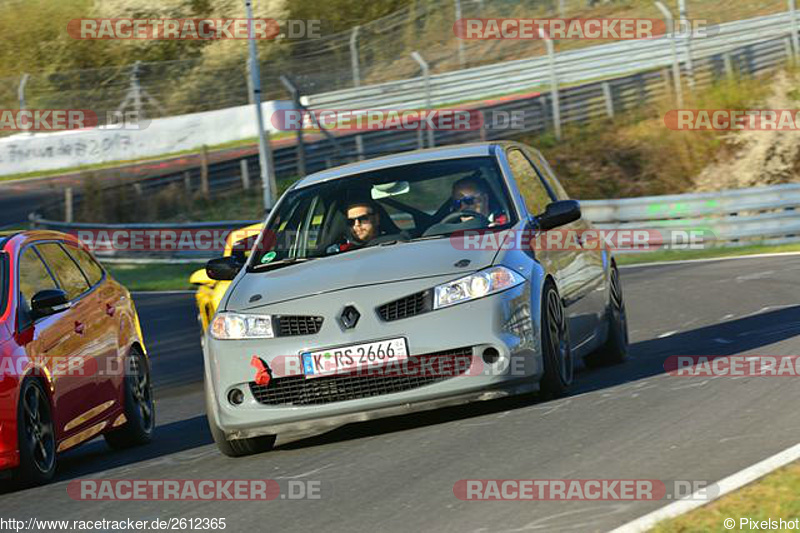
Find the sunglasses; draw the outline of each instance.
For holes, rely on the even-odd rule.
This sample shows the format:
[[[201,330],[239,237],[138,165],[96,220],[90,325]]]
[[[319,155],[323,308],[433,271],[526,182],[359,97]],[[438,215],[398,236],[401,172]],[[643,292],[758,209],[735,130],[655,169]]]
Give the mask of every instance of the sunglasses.
[[[362,225],[366,223],[371,221],[373,213],[370,213],[353,218],[347,218],[347,224],[351,227],[355,226],[357,221]]]
[[[465,196],[454,200],[454,204],[456,207],[465,206],[473,206],[478,203],[482,201],[482,197],[479,195],[471,195],[469,196]]]

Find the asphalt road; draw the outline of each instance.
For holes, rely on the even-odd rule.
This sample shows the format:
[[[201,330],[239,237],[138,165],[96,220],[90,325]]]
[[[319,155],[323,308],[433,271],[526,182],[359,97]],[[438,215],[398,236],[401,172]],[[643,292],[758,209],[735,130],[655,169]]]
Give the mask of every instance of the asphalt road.
[[[136,297],[156,372],[159,424],[156,440],[151,445],[126,452],[111,452],[100,439],[62,456],[57,481],[47,486],[0,495],[1,516],[18,518],[79,519],[227,518],[227,531],[607,531],[669,502],[465,502],[454,498],[453,483],[463,479],[639,479],[716,481],[800,442],[800,388],[792,378],[678,378],[664,374],[663,363],[669,355],[796,354],[800,351],[800,257],[774,257],[624,269],[623,278],[629,312],[633,359],[621,366],[594,371],[580,370],[573,395],[553,402],[503,400],[347,426],[323,435],[281,444],[270,453],[235,460],[221,456],[211,442],[203,413],[199,346],[191,295],[153,295]],[[66,494],[67,482],[83,478],[132,479],[268,478],[278,480],[283,490],[288,480],[320,481],[320,500],[253,502],[76,502]]]

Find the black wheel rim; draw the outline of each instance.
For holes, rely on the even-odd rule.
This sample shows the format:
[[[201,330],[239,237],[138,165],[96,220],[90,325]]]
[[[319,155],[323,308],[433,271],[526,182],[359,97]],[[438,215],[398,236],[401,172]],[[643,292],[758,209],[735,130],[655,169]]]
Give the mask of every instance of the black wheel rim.
[[[551,352],[556,359],[555,363],[559,373],[560,378],[565,385],[571,383],[573,375],[573,364],[567,331],[567,324],[563,306],[559,297],[555,291],[550,291],[548,295],[547,310],[548,308],[548,333]]]
[[[613,269],[611,275],[611,289],[612,311],[615,325],[620,340],[627,346],[628,342],[628,336],[626,310],[618,271]]]
[[[24,421],[25,419],[24,433],[34,466],[42,473],[46,473],[53,469],[55,457],[55,444],[52,420],[50,414],[49,403],[37,386],[31,386],[26,389],[23,399]]]
[[[142,428],[147,431],[151,430],[153,422],[153,407],[152,392],[150,384],[149,375],[145,366],[140,360],[140,356],[137,354],[131,358],[131,375],[128,381],[131,388],[131,395],[134,405],[133,407],[136,411],[140,419]]]

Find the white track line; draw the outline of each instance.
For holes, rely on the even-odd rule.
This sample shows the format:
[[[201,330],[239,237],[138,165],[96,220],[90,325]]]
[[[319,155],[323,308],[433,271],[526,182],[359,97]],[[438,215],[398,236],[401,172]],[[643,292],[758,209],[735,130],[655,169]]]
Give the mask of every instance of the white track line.
[[[780,468],[800,459],[800,443],[767,459],[738,472],[718,482],[719,492],[715,497],[704,500],[708,496],[704,489],[632,521],[612,531],[611,533],[635,533],[647,531],[659,522],[679,516],[705,505],[754,481]]]
[[[684,260],[665,261],[627,265],[622,265],[618,268],[624,269],[629,268],[637,268],[655,266],[660,266],[682,264],[700,263],[716,261],[720,261],[742,259],[767,258],[786,256],[791,256],[800,255],[800,252],[782,252],[777,253],[771,253],[733,256],[712,258]]]

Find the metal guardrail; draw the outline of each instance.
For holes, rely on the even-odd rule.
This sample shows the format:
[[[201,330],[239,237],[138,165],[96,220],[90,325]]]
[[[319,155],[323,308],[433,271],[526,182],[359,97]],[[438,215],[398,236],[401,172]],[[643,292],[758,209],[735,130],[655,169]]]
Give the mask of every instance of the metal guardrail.
[[[579,124],[630,111],[671,94],[670,75],[667,68],[630,74],[619,78],[592,82],[561,89],[559,98],[562,124]],[[356,134],[350,133],[337,135],[337,142],[344,154],[324,138],[305,141],[306,172],[312,173],[355,160],[360,156],[355,138],[360,135],[363,157],[369,157],[417,149],[425,146],[424,136],[419,131],[373,130]],[[433,132],[436,145],[514,138],[524,134],[538,134],[551,130],[553,121],[549,93],[537,94],[496,102],[489,102],[477,108],[483,111],[489,123],[493,113],[520,111],[525,115],[521,127],[515,128]],[[788,63],[791,57],[791,48],[787,48],[784,38],[738,46],[732,50],[695,61],[695,78],[697,87],[706,86],[735,72],[745,75],[757,75]],[[118,186],[133,189],[119,196],[130,202],[131,212],[135,212],[144,195],[153,194],[170,186],[183,187],[188,181],[190,190],[201,182],[199,167],[146,178],[134,184],[129,183]],[[240,160],[246,161],[250,176],[258,176],[259,165],[257,153],[254,149],[252,155],[209,164],[208,180],[211,193],[233,191],[242,187]],[[298,176],[298,155],[296,145],[275,147],[273,154],[277,179],[290,179]],[[49,219],[63,219],[63,201],[58,200],[40,207],[39,213]],[[81,195],[75,191],[75,213],[80,209]]]
[[[613,78],[634,72],[664,68],[672,64],[671,36],[657,39],[625,41],[562,52],[555,54],[556,72],[560,84],[584,83],[590,80]],[[509,61],[430,76],[431,100],[433,107],[460,101],[478,100],[494,96],[545,87],[549,79],[548,57],[539,56],[535,58]],[[402,109],[425,108],[426,104],[423,77],[409,79],[304,96],[304,104],[311,108],[326,109]],[[691,39],[692,57],[695,61],[749,45],[790,36],[792,25],[791,13],[787,12],[717,25],[718,33],[712,36]],[[676,37],[681,61],[685,61],[686,37]]]
[[[779,244],[800,241],[800,183],[765,187],[704,193],[644,197],[628,199],[591,201],[581,202],[583,214],[597,226],[605,229],[700,230],[711,233],[703,238],[718,246],[739,246],[749,244]]]
[[[69,223],[44,219],[40,216],[32,215],[29,220],[33,228],[54,230],[72,234],[82,239],[81,231],[91,231],[93,238],[111,243],[114,239],[114,232],[123,231],[127,235],[123,237],[123,242],[128,242],[133,232],[184,231],[219,230],[225,239],[230,232],[254,224],[262,222],[262,220],[236,220],[205,222],[177,223],[136,223],[114,224],[80,223]],[[145,262],[202,262],[222,254],[222,249],[213,249],[205,250],[149,251],[123,250],[107,250],[103,249],[95,250],[95,255],[103,261],[124,260],[137,260]],[[146,243],[148,239],[141,237],[142,243]],[[102,231],[105,235],[99,236]]]
[[[750,244],[780,244],[800,241],[800,183],[767,187],[704,193],[657,196],[623,199],[581,201],[583,215],[600,229],[624,229],[704,231],[704,244],[715,246],[738,246]],[[96,224],[81,223],[70,224],[37,218],[33,221],[36,227],[76,233],[82,229],[105,230],[111,232],[115,230],[192,229],[214,228],[232,230],[247,226],[259,221],[230,221],[184,224]],[[204,260],[214,256],[218,251],[187,251],[172,253],[117,252],[113,253],[98,252],[100,259],[146,258],[150,260],[166,258]]]

